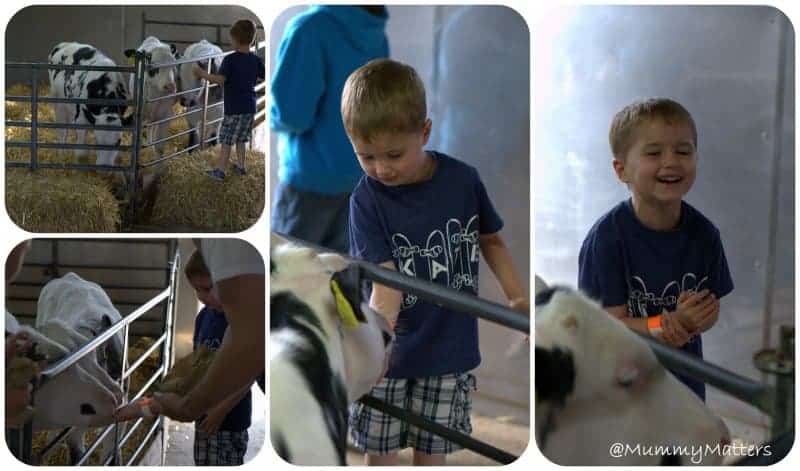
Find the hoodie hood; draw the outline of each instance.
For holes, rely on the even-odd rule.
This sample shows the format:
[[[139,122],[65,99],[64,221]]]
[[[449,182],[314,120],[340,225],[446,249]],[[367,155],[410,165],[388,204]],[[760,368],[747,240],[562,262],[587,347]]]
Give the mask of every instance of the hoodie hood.
[[[349,43],[355,48],[362,51],[369,51],[374,49],[385,40],[385,26],[389,16],[387,8],[382,6],[383,12],[381,16],[374,15],[362,7],[356,6],[335,6],[326,5],[310,7],[308,13],[320,12],[329,16],[343,32]]]

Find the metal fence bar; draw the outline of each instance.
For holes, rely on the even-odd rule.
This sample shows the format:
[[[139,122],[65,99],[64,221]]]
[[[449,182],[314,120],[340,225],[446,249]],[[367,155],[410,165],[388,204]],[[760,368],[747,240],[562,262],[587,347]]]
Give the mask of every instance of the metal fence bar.
[[[31,97],[31,134],[30,141],[31,163],[31,169],[36,171],[38,162],[38,129],[37,125],[38,121],[38,69],[33,69],[31,83],[32,88]]]
[[[702,381],[743,401],[753,405],[768,413],[773,410],[774,390],[771,386],[754,381],[714,365],[686,352],[667,346],[652,338],[640,334],[641,338],[648,344],[662,364],[667,368],[685,375],[694,379]]]
[[[72,129],[95,130],[119,131],[126,132],[132,131],[136,128],[132,126],[93,125],[76,124],[66,123],[36,122],[36,128],[55,129]],[[30,121],[6,121],[6,127],[19,127],[32,128],[34,124]]]
[[[516,460],[518,457],[466,435],[448,428],[425,418],[421,416],[387,403],[368,395],[359,399],[360,402],[369,407],[376,409],[389,415],[400,419],[423,430],[431,432],[474,452],[494,460],[502,464],[509,464]]]
[[[47,378],[59,374],[68,368],[116,334],[119,331],[143,315],[153,307],[164,300],[169,296],[169,289],[166,289],[141,306],[141,307],[114,324],[101,334],[82,347],[54,365],[45,369],[41,373],[42,378]]]
[[[91,98],[87,99],[79,98],[58,98],[45,96],[37,98],[39,103],[50,103],[73,104],[101,105],[112,106],[129,106],[134,104],[132,101],[120,99],[111,99]],[[4,100],[15,102],[30,102],[33,98],[30,96],[24,95],[22,96],[7,96]]]
[[[156,341],[155,341],[151,347],[141,355],[131,367],[129,371],[124,374],[122,379],[125,379],[132,375],[137,367],[146,361],[151,354],[166,340],[166,334],[164,334]]]
[[[121,150],[126,151],[132,148],[129,146],[119,146],[90,144],[75,144],[47,143],[42,142],[37,143],[37,147],[44,149],[68,149],[77,150],[81,149],[96,150]],[[6,148],[12,148],[31,147],[31,142],[29,141],[6,141]],[[98,164],[95,168],[101,167]]]
[[[93,264],[75,264],[65,263],[60,265],[60,269],[67,268],[94,269],[107,270],[123,268],[127,270],[144,271],[159,271],[164,269],[166,267],[156,265],[138,266],[122,267],[115,265]],[[34,267],[50,267],[49,263],[32,262],[30,263],[25,263],[25,266]]]
[[[61,64],[54,64],[43,62],[7,62],[4,66],[14,69],[48,69],[82,71],[101,71],[110,72],[133,73],[135,72],[135,67],[129,66],[105,66],[83,65]]]
[[[138,184],[138,168],[141,146],[142,121],[144,109],[144,92],[145,70],[146,62],[144,53],[137,50],[135,59],[136,71],[135,81],[136,87],[135,93],[136,109],[135,123],[136,129],[133,134],[132,145],[133,149],[130,160],[130,170],[128,174],[128,197],[129,203],[128,210],[127,223],[130,228],[135,223],[136,205],[136,196]]]
[[[523,315],[504,306],[446,287],[416,278],[363,261],[353,261],[354,265],[358,266],[363,277],[387,286],[401,290],[406,293],[412,294],[431,302],[449,307],[464,313],[496,323],[526,333],[530,331],[530,319]]]

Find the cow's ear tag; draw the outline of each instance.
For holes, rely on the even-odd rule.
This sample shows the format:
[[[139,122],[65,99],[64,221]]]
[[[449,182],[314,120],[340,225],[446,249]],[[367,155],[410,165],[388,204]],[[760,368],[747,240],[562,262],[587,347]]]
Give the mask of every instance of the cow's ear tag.
[[[330,283],[331,289],[334,295],[336,302],[337,311],[344,326],[352,330],[357,329],[358,325],[358,321],[353,306],[343,293],[336,279],[331,279]]]
[[[127,61],[129,65],[135,65],[135,55],[130,55],[132,56],[127,57]]]

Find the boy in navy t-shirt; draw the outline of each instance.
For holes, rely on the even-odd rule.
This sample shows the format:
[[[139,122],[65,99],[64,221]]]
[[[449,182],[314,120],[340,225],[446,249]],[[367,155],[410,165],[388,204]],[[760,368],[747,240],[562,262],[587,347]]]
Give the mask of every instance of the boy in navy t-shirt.
[[[631,190],[631,198],[618,204],[596,222],[584,240],[579,257],[579,288],[600,302],[604,308],[635,331],[661,338],[665,343],[702,357],[701,333],[712,327],[719,317],[719,299],[731,292],[733,286],[719,232],[715,226],[697,210],[682,200],[695,181],[697,134],[695,124],[689,112],[677,102],[663,98],[654,98],[629,104],[616,114],[611,126],[609,138],[614,157],[613,164],[616,175]],[[700,398],[705,399],[705,384],[677,374],[678,378],[693,390]]]
[[[196,466],[227,465],[243,465],[248,443],[248,429],[251,424],[252,407],[251,402],[250,384],[208,411],[206,415],[197,421],[195,425],[194,458]],[[199,300],[205,305],[196,317],[193,339],[193,349],[205,346],[212,350],[216,350],[220,347],[228,324],[220,302],[213,287],[210,274],[199,252],[195,251],[190,257],[185,268],[187,278],[197,294]]]
[[[220,155],[217,167],[207,172],[209,176],[217,180],[223,180],[231,149],[235,142],[238,160],[238,164],[234,164],[234,172],[240,175],[245,175],[245,145],[249,140],[256,110],[256,96],[254,88],[258,80],[265,80],[265,68],[261,59],[249,51],[256,34],[256,26],[252,21],[243,19],[236,22],[230,29],[230,35],[235,51],[224,58],[217,74],[210,74],[196,65],[193,67],[194,75],[223,86],[224,96],[224,116],[220,131],[219,139],[221,143]]]
[[[359,162],[366,175],[358,183],[350,199],[350,255],[477,296],[478,290],[478,262],[481,251],[514,308],[528,312],[528,301],[509,252],[498,232],[504,224],[494,208],[475,168],[439,152],[423,150],[431,133],[431,122],[427,117],[424,85],[412,67],[387,59],[376,59],[356,70],[346,81],[342,98],[342,120]],[[475,378],[469,372],[480,364],[476,318],[373,283],[370,305],[393,323],[396,341],[386,376],[369,394],[463,433],[471,433],[470,413],[471,407],[470,390],[475,388]],[[445,465],[446,455],[459,449],[458,445],[392,417],[356,403],[350,413],[351,438],[366,457],[366,465],[398,464],[398,450],[414,447],[414,465]]]

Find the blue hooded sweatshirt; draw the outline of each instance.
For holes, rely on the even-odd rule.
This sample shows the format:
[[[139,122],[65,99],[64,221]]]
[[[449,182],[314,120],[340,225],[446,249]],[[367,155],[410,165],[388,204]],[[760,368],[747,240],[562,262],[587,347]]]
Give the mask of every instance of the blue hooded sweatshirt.
[[[354,70],[375,58],[388,57],[389,48],[385,30],[388,13],[385,8],[383,16],[375,16],[359,6],[313,6],[288,22],[279,47],[271,88],[271,128],[278,132],[279,181],[299,189],[326,194],[350,193],[363,174],[344,129],[340,113],[341,95],[346,79]]]

